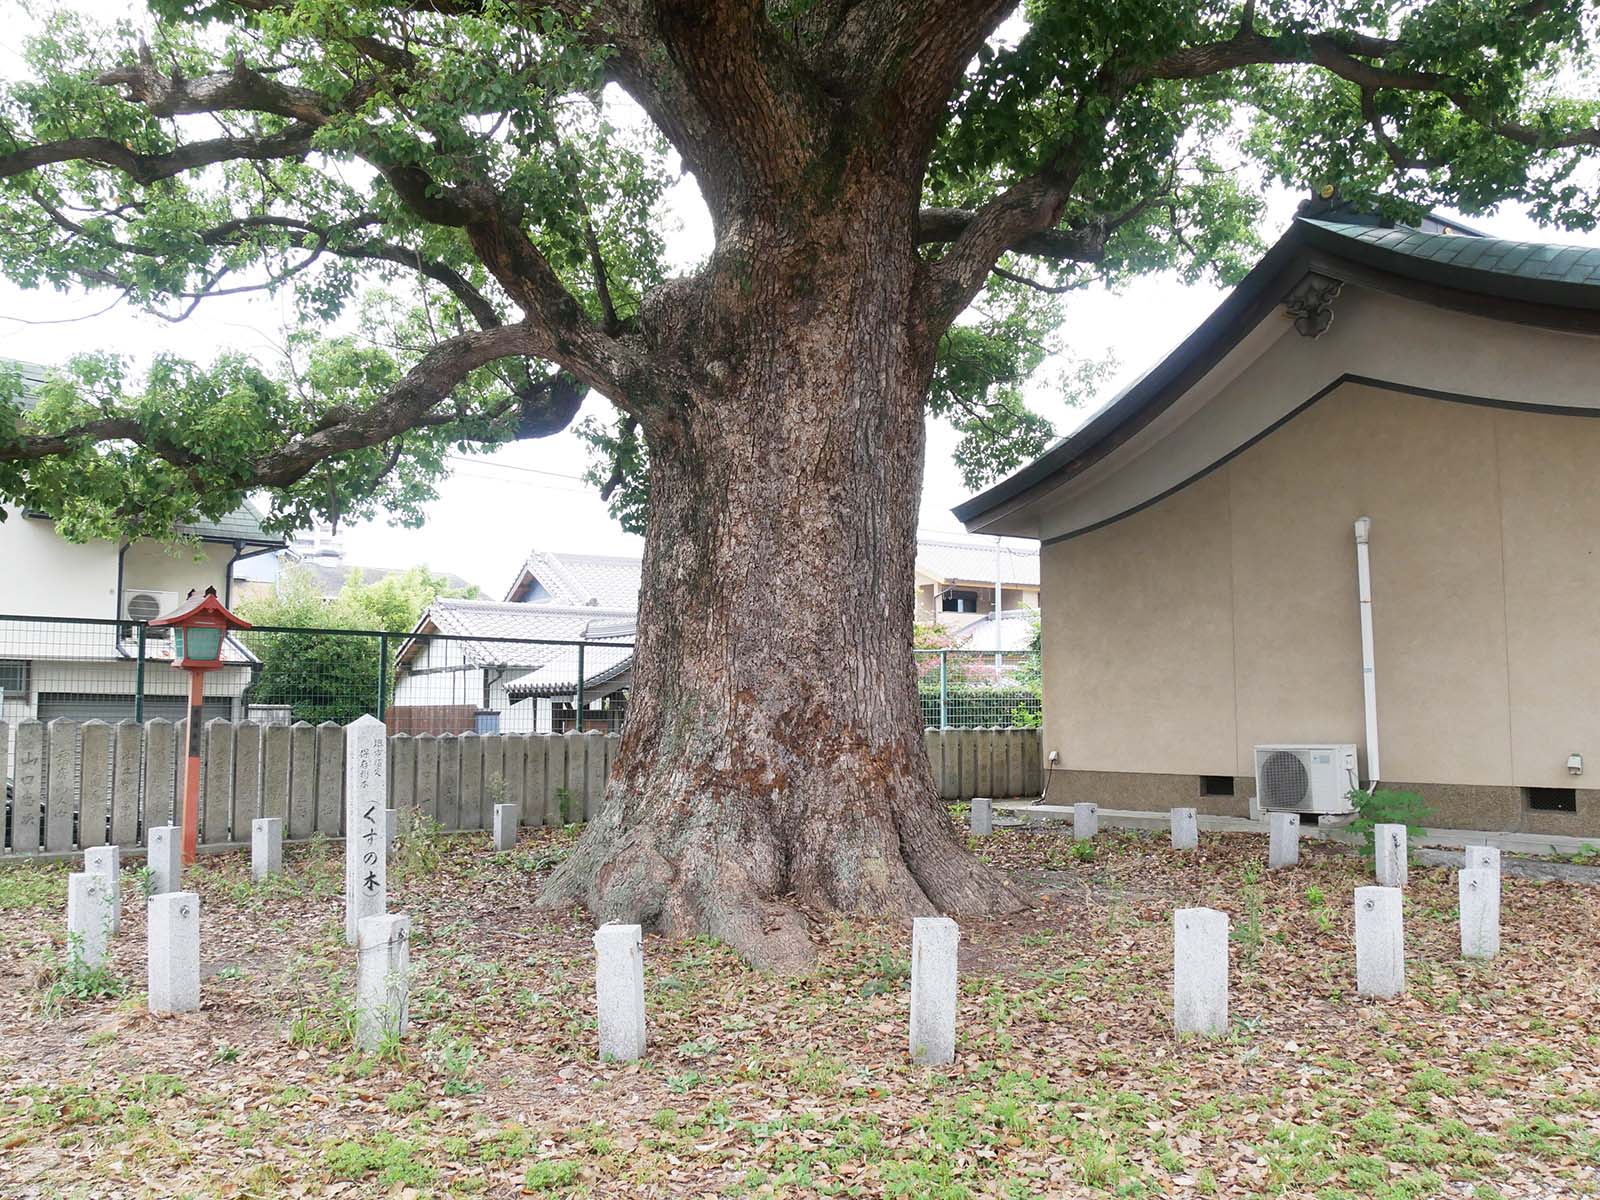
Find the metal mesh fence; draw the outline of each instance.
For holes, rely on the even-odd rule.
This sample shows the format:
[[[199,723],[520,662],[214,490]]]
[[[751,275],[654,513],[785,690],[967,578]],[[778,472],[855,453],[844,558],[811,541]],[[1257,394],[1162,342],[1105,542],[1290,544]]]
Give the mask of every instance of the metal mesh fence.
[[[203,716],[274,724],[346,722],[368,713],[380,717],[397,733],[618,731],[625,716],[632,679],[632,643],[623,641],[564,641],[261,626],[225,639],[220,667],[205,673]],[[174,668],[170,632],[141,622],[59,617],[0,615],[0,718],[13,728],[22,720],[183,720],[187,712],[188,673]],[[1040,712],[1039,662],[1037,653],[931,650],[914,652],[924,726],[942,728],[1037,726]]]
[[[475,638],[446,635],[259,626],[224,640],[220,667],[204,673],[203,717],[253,721],[265,725],[333,722],[345,724],[364,714],[379,716],[397,733],[617,731],[625,714],[631,678],[631,643]],[[188,673],[174,668],[170,631],[138,622],[78,618],[0,615],[0,718],[13,727],[22,720],[181,720],[188,716]]]
[[[1035,727],[1041,722],[1040,656],[1035,652],[1005,652],[943,649],[915,651],[919,694],[926,728]]]

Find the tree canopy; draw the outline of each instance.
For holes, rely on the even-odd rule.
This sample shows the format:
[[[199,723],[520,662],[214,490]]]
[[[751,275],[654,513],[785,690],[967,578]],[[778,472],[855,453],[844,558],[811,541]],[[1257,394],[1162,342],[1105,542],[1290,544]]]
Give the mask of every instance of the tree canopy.
[[[449,453],[566,428],[592,388],[616,407],[583,431],[602,458],[593,475],[628,523],[642,522],[652,416],[671,406],[680,363],[663,364],[651,306],[681,287],[664,265],[663,197],[683,170],[695,176],[722,254],[737,252],[742,195],[822,190],[848,163],[908,155],[922,196],[913,226],[924,268],[925,315],[940,344],[927,410],[963,430],[959,467],[976,486],[1041,448],[1051,430],[1021,402],[1021,386],[1051,350],[1097,357],[1060,327],[1062,294],[1085,283],[1171,269],[1186,278],[1234,279],[1258,251],[1263,182],[1336,190],[1352,205],[1405,219],[1439,203],[1477,214],[1512,199],[1552,225],[1593,229],[1600,206],[1593,163],[1600,138],[1593,0],[1165,0],[1095,4],[977,0],[551,0],[155,0],[146,16],[107,23],[56,10],[25,44],[26,74],[0,87],[0,270],[23,287],[85,287],[178,322],[210,298],[256,291],[287,295],[301,324],[280,363],[233,355],[159,358],[147,373],[103,352],[74,359],[29,407],[16,380],[0,388],[0,498],[50,511],[77,537],[151,531],[193,515],[220,516],[251,490],[270,490],[280,526],[389,511],[417,520]],[[1067,388],[1093,384],[1093,365],[1069,373]]]

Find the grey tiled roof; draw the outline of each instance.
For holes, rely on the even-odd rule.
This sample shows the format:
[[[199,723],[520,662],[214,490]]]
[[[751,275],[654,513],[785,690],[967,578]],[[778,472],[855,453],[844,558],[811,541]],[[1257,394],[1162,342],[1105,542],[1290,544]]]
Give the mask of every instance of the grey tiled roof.
[[[632,610],[609,610],[596,607],[458,599],[438,599],[426,610],[415,632],[424,634],[431,632],[483,640],[456,643],[468,663],[475,666],[503,666],[540,667],[556,658],[564,647],[532,645],[512,639],[579,640],[588,636],[590,623],[634,616]]]
[[[578,673],[576,647],[563,649],[548,663],[508,683],[506,693],[514,698],[572,695],[576,689]],[[633,662],[633,651],[629,648],[588,645],[584,649],[585,694],[594,699],[628,684]]]
[[[630,557],[564,553],[535,550],[528,555],[522,573],[533,576],[552,598],[539,603],[607,608],[632,612],[636,607],[641,581],[642,565],[639,559]]]
[[[944,582],[960,581],[993,584],[996,573],[996,550],[994,540],[988,537],[954,538],[919,538],[916,565],[922,573]],[[1000,576],[1003,584],[1022,587],[1039,587],[1039,549],[1002,542],[999,559]]]
[[[341,562],[331,562],[306,559],[297,562],[286,560],[293,565],[289,569],[306,571],[315,578],[320,593],[325,597],[337,595],[354,572],[363,585],[372,585],[392,575],[404,574],[409,568],[393,568],[362,566]],[[459,575],[443,572],[435,572],[430,569],[429,574],[443,579],[447,590],[465,590],[473,586]]]
[[[175,532],[183,536],[231,542],[240,541],[256,545],[281,546],[287,544],[283,535],[265,531],[262,527],[263,515],[247,500],[236,509],[214,520],[201,520],[175,525]]]
[[[1531,280],[1600,286],[1600,247],[1426,233],[1404,227],[1388,228],[1305,219],[1310,224],[1351,239],[1438,264]]]

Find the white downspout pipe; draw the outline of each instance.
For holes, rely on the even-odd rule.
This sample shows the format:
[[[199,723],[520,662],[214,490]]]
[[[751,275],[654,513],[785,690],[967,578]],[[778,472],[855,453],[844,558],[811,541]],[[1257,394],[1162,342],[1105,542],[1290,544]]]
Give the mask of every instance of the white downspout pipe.
[[[1362,516],[1354,522],[1357,559],[1366,745],[1367,753],[1368,788],[1373,788],[1381,777],[1380,754],[1376,693],[1374,636],[1369,545],[1371,519]]]

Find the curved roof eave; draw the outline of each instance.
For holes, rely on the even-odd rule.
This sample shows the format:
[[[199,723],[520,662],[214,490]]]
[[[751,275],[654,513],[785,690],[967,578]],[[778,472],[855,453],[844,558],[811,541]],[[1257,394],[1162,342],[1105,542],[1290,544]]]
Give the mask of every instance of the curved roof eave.
[[[1434,302],[1531,324],[1600,333],[1600,249],[1439,235],[1299,218],[1225,299],[1188,337],[1146,374],[1122,390],[1078,429],[1031,463],[951,510],[969,529],[982,528],[1083,471],[1129,439],[1186,392],[1283,301],[1290,289],[1308,270],[1332,271],[1347,282],[1381,286],[1385,279],[1406,284],[1405,290]],[[1471,255],[1445,252],[1472,242]]]

